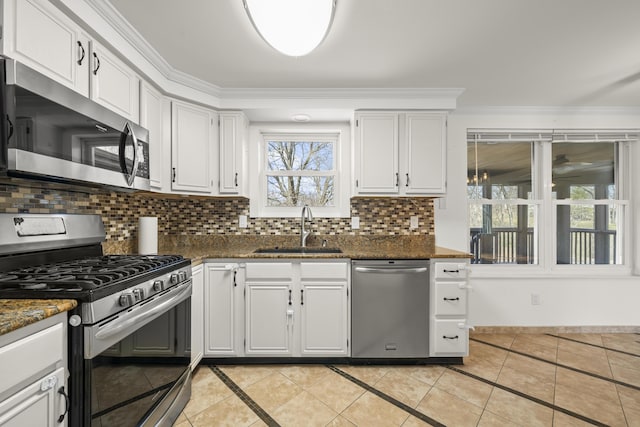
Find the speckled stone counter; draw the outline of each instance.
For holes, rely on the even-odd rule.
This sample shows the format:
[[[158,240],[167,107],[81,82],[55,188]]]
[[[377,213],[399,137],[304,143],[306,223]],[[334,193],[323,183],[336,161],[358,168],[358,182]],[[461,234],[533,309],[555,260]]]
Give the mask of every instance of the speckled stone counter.
[[[358,259],[398,259],[471,258],[468,253],[435,246],[433,236],[398,236],[394,235],[374,236],[330,235],[311,235],[306,244],[311,248],[321,247],[326,239],[326,247],[342,249],[341,253],[304,254],[288,253],[254,253],[257,248],[294,248],[300,246],[299,235],[180,235],[178,236],[159,236],[159,252],[166,254],[178,254],[191,259],[194,266],[206,259],[244,258],[271,259],[293,258],[320,259],[335,258]],[[123,253],[125,249],[136,245],[127,244],[104,246],[105,253]]]
[[[42,300],[34,299],[0,299],[0,336],[28,325],[53,316],[57,314],[71,310],[77,306],[77,300],[61,299]]]

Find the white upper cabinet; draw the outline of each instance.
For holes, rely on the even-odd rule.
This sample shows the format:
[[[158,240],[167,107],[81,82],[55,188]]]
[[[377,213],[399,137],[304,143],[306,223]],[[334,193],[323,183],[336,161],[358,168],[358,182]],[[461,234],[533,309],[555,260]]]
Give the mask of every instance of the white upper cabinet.
[[[446,193],[446,113],[440,112],[357,112],[355,116],[356,124],[354,154],[354,195],[440,195]]]
[[[404,176],[401,176],[401,180],[404,184],[404,193],[408,195],[413,194],[444,194],[446,190],[446,113],[420,113],[408,113],[404,114],[403,142],[400,150],[404,165]]]
[[[166,131],[167,123],[170,127],[170,102],[159,92],[146,82],[142,82],[140,90],[140,125],[149,131],[150,183],[152,188],[162,190],[164,186],[168,181],[165,176],[171,168],[168,162],[169,156],[169,152],[165,152],[165,140],[170,139],[170,131]],[[165,165],[165,155],[167,159],[167,163]]]
[[[217,169],[214,163],[214,154],[217,150],[217,112],[195,105],[179,101],[172,101],[172,163],[171,167],[172,175],[172,190],[211,194],[215,189],[212,177],[216,175]]]
[[[243,165],[245,157],[244,153],[248,128],[247,130],[248,122],[245,116],[242,112],[219,112],[220,134],[220,154],[219,193],[224,194],[245,195],[244,185],[247,181]]]
[[[88,97],[132,121],[138,124],[139,114],[139,79],[134,71],[110,51],[88,36],[81,26],[77,24],[48,1],[24,0],[8,0],[3,3],[5,34],[3,45],[3,53],[83,95]]]
[[[91,85],[90,96],[93,100],[136,123],[139,119],[139,88],[140,82],[136,73],[110,51],[95,41],[92,41],[91,65],[90,76]]]
[[[393,113],[357,113],[356,118],[356,145],[355,166],[356,192],[360,194],[374,193],[393,194],[398,193],[399,170],[398,158],[399,154],[398,149],[398,115]]]
[[[90,52],[89,37],[83,32],[79,26],[48,2],[32,0],[6,0],[3,5],[4,11],[4,30],[3,53],[33,68],[64,85],[84,95],[89,97],[89,74]]]

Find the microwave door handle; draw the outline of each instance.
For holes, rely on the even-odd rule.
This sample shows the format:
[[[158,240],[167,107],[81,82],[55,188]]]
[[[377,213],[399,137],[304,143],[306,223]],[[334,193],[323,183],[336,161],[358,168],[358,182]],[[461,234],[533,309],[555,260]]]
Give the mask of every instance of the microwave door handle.
[[[136,176],[139,160],[137,150],[138,152],[138,143],[133,130],[129,122],[127,122],[121,134],[119,149],[119,155],[120,165],[122,172],[125,176],[128,185],[132,186]],[[125,155],[127,138],[130,134],[133,142],[133,166],[130,172],[127,168]]]

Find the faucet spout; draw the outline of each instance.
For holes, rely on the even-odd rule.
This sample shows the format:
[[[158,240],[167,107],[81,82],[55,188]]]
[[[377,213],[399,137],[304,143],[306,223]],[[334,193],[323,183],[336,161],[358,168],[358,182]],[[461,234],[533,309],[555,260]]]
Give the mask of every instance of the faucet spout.
[[[311,230],[305,230],[305,222],[309,220],[309,224],[313,220],[313,216],[311,210],[309,206],[305,204],[302,209],[301,216],[301,247],[306,247],[306,240],[311,233]]]

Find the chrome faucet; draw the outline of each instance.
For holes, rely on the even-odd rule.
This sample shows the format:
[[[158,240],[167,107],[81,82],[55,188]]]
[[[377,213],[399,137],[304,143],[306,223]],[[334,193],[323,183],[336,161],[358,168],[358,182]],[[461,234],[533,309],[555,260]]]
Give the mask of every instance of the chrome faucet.
[[[309,206],[305,204],[302,209],[301,218],[301,247],[306,247],[306,240],[311,233],[310,229],[309,231],[305,230],[305,220],[308,220],[310,223],[313,219],[313,215]]]

